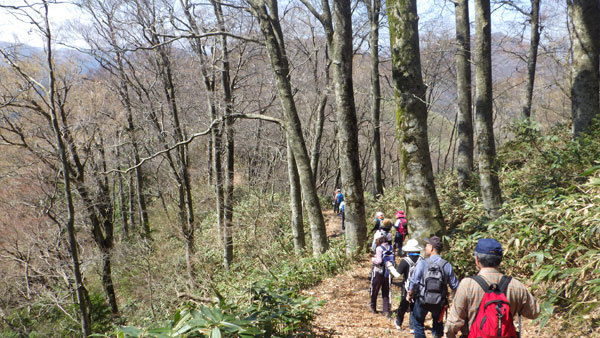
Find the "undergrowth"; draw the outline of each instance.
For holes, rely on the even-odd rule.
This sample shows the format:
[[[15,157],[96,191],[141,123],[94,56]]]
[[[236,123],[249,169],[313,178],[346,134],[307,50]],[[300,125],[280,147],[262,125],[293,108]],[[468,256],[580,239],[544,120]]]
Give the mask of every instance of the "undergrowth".
[[[449,226],[445,240],[450,244],[445,256],[454,264],[458,276],[467,276],[476,273],[472,255],[477,239],[491,236],[502,242],[505,253],[502,267],[505,272],[525,281],[540,299],[542,311],[538,321],[542,328],[553,317],[563,317],[562,326],[581,333],[590,332],[598,327],[598,306],[600,302],[600,184],[598,160],[600,160],[600,133],[596,127],[590,135],[574,142],[565,127],[558,127],[544,135],[531,126],[516,125],[516,139],[500,149],[498,157],[502,165],[500,173],[504,199],[503,216],[493,221],[487,218],[481,204],[479,194],[473,191],[459,192],[452,176],[441,178],[440,201]]]

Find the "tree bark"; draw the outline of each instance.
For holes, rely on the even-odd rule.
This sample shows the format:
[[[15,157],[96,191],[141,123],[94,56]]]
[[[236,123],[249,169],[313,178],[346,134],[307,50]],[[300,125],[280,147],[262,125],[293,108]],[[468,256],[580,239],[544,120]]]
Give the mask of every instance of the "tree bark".
[[[121,173],[117,173],[119,201],[120,206],[119,207],[119,212],[121,217],[122,225],[123,229],[122,229],[124,237],[127,238],[129,237],[129,232],[128,213],[125,206],[126,202],[125,193],[123,183],[123,176]],[[117,165],[121,170],[121,164],[120,147],[118,144],[115,148],[115,154]]]
[[[372,142],[372,146],[373,193],[374,198],[383,195],[383,190],[381,149],[380,130],[381,92],[379,74],[379,22],[381,6],[381,0],[365,0],[367,7],[370,25],[370,33],[369,37],[370,53],[371,77],[371,116],[373,128]]]
[[[305,235],[303,225],[302,202],[301,195],[300,180],[294,157],[289,140],[287,142],[287,150],[288,172],[290,187],[290,199],[291,223],[294,247],[296,256],[299,256],[305,251]]]
[[[425,101],[426,88],[422,80],[421,68],[416,0],[388,0],[388,7],[392,56],[392,70],[395,87],[396,113],[397,132],[400,145],[399,153],[400,159],[401,180],[404,185],[406,210],[412,237],[418,239],[423,239],[433,234],[443,234],[445,226],[435,188],[429,146],[427,128],[427,109]]]
[[[540,6],[540,0],[531,0],[530,24],[531,32],[531,39],[527,62],[528,64],[527,83],[524,103],[521,110],[521,118],[525,120],[530,120],[531,116],[532,99],[534,86],[536,68],[538,51],[540,36],[539,18]]]
[[[284,39],[280,24],[277,4],[277,0],[249,0],[253,14],[257,19],[265,39],[266,47],[277,84],[277,89],[285,118],[285,128],[290,140],[290,144],[297,166],[301,184],[303,200],[308,213],[311,229],[313,252],[315,256],[325,252],[328,248],[325,225],[315,185],[309,158],[302,132],[301,124],[298,116],[289,78],[290,71],[284,43]]]
[[[228,45],[226,35],[220,35],[220,40],[222,51],[222,60],[221,79],[225,105],[225,111],[224,115],[225,119],[226,147],[226,172],[224,204],[224,262],[226,269],[231,266],[233,259],[233,238],[232,234],[233,224],[233,201],[234,179],[234,153],[235,148],[233,124],[234,120],[231,116],[233,109],[233,105],[232,90],[230,76],[230,67]],[[221,2],[210,0],[218,23],[219,30],[223,32],[226,31],[223,16],[223,12]]]
[[[65,198],[67,203],[68,218],[66,224],[75,280],[75,286],[80,313],[82,334],[85,338],[91,334],[91,305],[88,293],[82,277],[78,252],[78,246],[75,234],[74,222],[75,220],[75,211],[71,188],[71,182],[70,165],[67,156],[67,151],[58,120],[55,98],[55,84],[54,63],[52,51],[52,37],[49,23],[48,12],[48,4],[44,2],[44,24],[46,36],[46,50],[47,64],[49,68],[49,82],[48,99],[50,106],[51,125],[56,139],[56,147],[62,166]]]
[[[211,151],[212,167],[216,197],[217,221],[217,225],[219,233],[219,237],[223,242],[224,251],[226,251],[226,240],[225,201],[223,185],[223,172],[221,156],[222,140],[220,125],[215,125],[211,130],[211,141],[212,147]],[[201,64],[200,68],[207,95],[207,102],[211,121],[215,121],[218,117],[215,101],[216,90],[215,81],[215,76],[210,74],[205,65],[205,55],[202,46],[202,42],[200,38],[191,38],[190,41],[194,51],[200,60]],[[186,0],[180,0],[183,9],[189,24],[193,33],[197,35],[201,33],[190,11],[191,4]],[[227,257],[226,252],[223,257]]]
[[[353,66],[352,25],[351,17],[352,13],[350,0],[333,0],[333,12],[335,27],[333,39],[333,75],[337,108],[338,136],[340,151],[340,162],[344,199],[346,203],[345,218],[347,250],[350,254],[359,252],[366,241],[367,235],[363,188],[361,174],[358,137],[358,128],[353,88],[352,70]]]
[[[600,3],[596,0],[567,0],[569,19],[569,29],[572,46],[571,99],[572,109],[573,133],[574,139],[588,131],[594,118],[598,116],[600,110],[599,91],[599,60],[600,38],[600,23],[598,19],[600,15]]]
[[[457,51],[455,56],[457,69],[458,122],[457,133],[458,146],[457,161],[457,178],[459,190],[463,191],[469,188],[473,170],[473,155],[474,147],[472,117],[471,69],[470,29],[468,0],[457,0],[455,3]]]
[[[496,154],[493,125],[492,84],[491,38],[490,0],[475,0],[476,14],[476,30],[477,34],[475,50],[476,89],[475,119],[477,134],[477,144],[479,152],[479,164],[480,186],[484,207],[489,215],[493,217],[498,216],[502,203],[501,193],[498,176],[498,165],[496,161]]]

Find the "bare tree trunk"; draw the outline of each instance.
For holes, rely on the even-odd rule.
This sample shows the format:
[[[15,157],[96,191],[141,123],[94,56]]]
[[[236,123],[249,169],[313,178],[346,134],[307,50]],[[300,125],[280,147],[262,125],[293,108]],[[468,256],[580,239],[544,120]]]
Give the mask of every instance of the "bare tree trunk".
[[[370,34],[369,38],[371,69],[371,115],[373,127],[372,149],[373,157],[372,169],[373,171],[373,196],[376,197],[383,195],[382,168],[380,130],[381,92],[379,74],[379,24],[381,5],[381,0],[365,0],[367,7],[370,25]]]
[[[466,190],[470,185],[473,169],[473,157],[474,147],[472,117],[471,69],[470,30],[468,0],[458,0],[455,2],[456,24],[456,30],[457,50],[456,54],[457,76],[458,116],[458,133],[457,174],[458,188],[462,191]]]
[[[290,187],[290,199],[291,219],[291,223],[295,254],[298,256],[302,254],[305,249],[305,235],[303,225],[302,202],[301,195],[300,180],[293,154],[289,141],[287,141],[287,149],[288,171]]]
[[[500,211],[502,204],[501,192],[499,184],[493,125],[492,82],[491,37],[490,0],[475,0],[476,14],[476,30],[477,34],[475,50],[476,88],[475,120],[477,132],[477,145],[479,152],[479,165],[480,185],[484,207],[490,216],[497,217]]]
[[[224,204],[224,262],[226,269],[231,266],[233,259],[233,238],[232,234],[233,218],[233,201],[234,179],[234,133],[233,124],[234,120],[231,116],[233,108],[232,90],[230,76],[230,66],[227,39],[226,35],[221,34],[220,40],[222,51],[222,61],[221,78],[224,96],[225,106],[225,112],[226,152],[226,174]],[[211,1],[218,24],[220,30],[224,32],[225,28],[221,3],[213,0]]]
[[[340,162],[343,188],[346,205],[345,214],[347,249],[348,253],[358,253],[366,242],[367,233],[363,189],[359,155],[358,128],[354,98],[352,72],[353,55],[352,36],[352,19],[351,0],[333,0],[333,11],[335,26],[333,41],[333,74],[337,109],[336,109],[338,124],[338,138],[340,146]]]
[[[600,23],[598,19],[600,15],[600,3],[596,0],[567,0],[569,19],[569,29],[573,55],[571,81],[571,92],[573,131],[574,138],[588,131],[594,118],[598,116],[600,110],[599,91],[599,61],[600,39]]]
[[[225,207],[223,183],[223,173],[221,157],[221,148],[222,140],[220,127],[216,124],[211,130],[211,141],[212,147],[211,151],[212,157],[212,170],[214,177],[214,183],[216,195],[217,223],[219,236],[223,241],[224,249],[227,245],[225,239],[226,234],[225,223]],[[200,67],[208,99],[207,100],[211,121],[217,120],[217,112],[215,104],[215,77],[210,75],[204,64],[205,58],[201,39],[197,38],[191,38],[190,42],[196,54],[202,63]],[[186,0],[179,0],[182,6],[187,19],[193,33],[200,36],[200,31],[193,16],[190,11],[191,4]]]
[[[527,62],[528,64],[527,84],[524,103],[521,110],[521,117],[526,120],[530,120],[531,116],[532,98],[534,86],[536,68],[538,49],[540,37],[539,17],[540,7],[540,0],[531,0],[531,11],[530,15],[531,35],[531,39]]]
[[[51,124],[56,140],[56,147],[58,152],[62,167],[64,182],[64,191],[67,204],[68,216],[66,225],[69,241],[70,251],[73,263],[73,270],[76,284],[75,286],[80,313],[82,334],[85,338],[91,334],[91,305],[88,293],[81,274],[80,263],[78,253],[78,247],[74,229],[75,211],[71,188],[71,180],[70,165],[67,156],[67,151],[58,120],[55,98],[55,82],[54,63],[52,51],[52,38],[48,16],[48,4],[44,2],[44,30],[46,41],[46,54],[49,73],[49,79],[48,102],[50,106],[50,112]]]
[[[123,234],[126,238],[129,237],[129,233],[128,214],[126,207],[126,201],[124,189],[123,184],[123,176],[121,173],[117,173],[119,200],[120,205],[119,210],[121,218],[123,229]],[[121,170],[121,164],[120,147],[118,144],[115,148],[115,153],[117,165]]]
[[[405,189],[405,199],[407,215],[410,220],[412,238],[423,239],[433,234],[440,234],[444,232],[444,223],[434,183],[427,131],[427,109],[425,101],[426,88],[422,80],[418,28],[418,21],[416,0],[388,0],[388,11],[390,26],[390,34],[392,53],[392,70],[395,86],[396,108],[396,117],[400,146],[399,154],[400,160],[401,179]]]
[[[276,0],[249,0],[253,14],[257,19],[265,39],[266,47],[276,79],[279,96],[285,118],[285,128],[290,140],[290,144],[297,166],[300,179],[304,204],[307,210],[311,227],[313,250],[313,255],[318,255],[328,250],[328,245],[324,220],[313,177],[310,161],[302,133],[301,124],[298,116],[289,78],[290,71],[284,43],[283,33],[280,26],[277,2]]]

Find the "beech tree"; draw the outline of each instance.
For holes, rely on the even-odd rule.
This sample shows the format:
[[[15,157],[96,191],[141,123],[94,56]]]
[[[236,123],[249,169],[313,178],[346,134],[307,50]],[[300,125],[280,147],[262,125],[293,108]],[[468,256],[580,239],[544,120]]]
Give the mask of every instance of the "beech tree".
[[[457,154],[457,170],[458,186],[460,190],[464,190],[469,187],[473,169],[473,153],[474,149],[472,117],[471,67],[470,26],[469,15],[468,0],[456,0],[455,5],[456,33],[457,50],[456,54],[458,115],[457,136],[458,147]]]
[[[569,29],[572,47],[571,82],[571,106],[573,126],[573,134],[575,138],[588,130],[594,118],[598,116],[600,111],[599,90],[599,62],[600,40],[600,23],[598,19],[600,15],[600,2],[591,0],[567,0],[569,19]]]
[[[352,65],[353,61],[352,24],[351,0],[334,0],[333,13],[335,26],[333,38],[333,68],[336,102],[336,113],[338,125],[338,135],[340,154],[340,164],[344,195],[344,199],[346,203],[345,215],[346,223],[346,237],[348,245],[348,252],[353,253],[359,251],[366,239],[366,224],[363,187],[362,182],[358,138],[358,129],[354,96]]]
[[[477,135],[477,145],[479,153],[479,164],[480,186],[484,207],[490,216],[497,216],[502,204],[501,193],[498,176],[498,165],[496,161],[496,151],[493,126],[492,83],[491,31],[490,0],[475,0],[476,14],[476,42],[475,49],[476,87],[475,120]]]
[[[328,247],[324,221],[312,171],[299,117],[293,95],[289,75],[290,71],[285,46],[283,32],[281,28],[277,0],[248,0],[252,13],[257,19],[264,37],[267,51],[275,77],[278,93],[285,119],[285,126],[299,174],[304,204],[307,210],[310,222],[313,248],[313,254],[318,255],[326,251]]]
[[[390,40],[392,52],[392,71],[394,82],[396,109],[396,126],[400,144],[400,154],[402,182],[404,186],[407,217],[410,221],[409,227],[413,238],[423,239],[433,234],[440,234],[444,232],[445,226],[435,188],[430,154],[427,127],[427,108],[425,98],[426,87],[422,80],[419,40],[417,7],[416,0],[388,0],[387,5],[390,29]]]

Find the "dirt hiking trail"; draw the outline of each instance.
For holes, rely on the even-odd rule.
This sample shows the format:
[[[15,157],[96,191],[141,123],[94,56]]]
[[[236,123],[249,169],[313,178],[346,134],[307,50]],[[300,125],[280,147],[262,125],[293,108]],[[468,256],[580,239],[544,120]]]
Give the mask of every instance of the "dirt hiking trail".
[[[327,303],[318,311],[313,322],[313,332],[319,337],[413,337],[408,328],[409,313],[405,314],[402,330],[396,329],[393,321],[386,318],[380,313],[374,314],[369,311],[369,281],[368,277],[371,267],[370,256],[365,254],[364,259],[349,266],[345,272],[334,277],[329,278],[306,292],[318,300],[323,300]],[[341,218],[335,215],[332,210],[326,210],[324,215],[327,226],[327,235],[331,237],[344,235],[341,229]],[[538,326],[523,317],[522,323],[523,327],[522,337],[558,337],[550,332],[539,332]],[[395,312],[400,301],[395,297],[400,294],[400,284],[392,286],[392,308]],[[431,319],[429,314],[425,326],[427,337],[432,337],[431,330]],[[381,295],[378,297],[377,310],[381,312]]]

